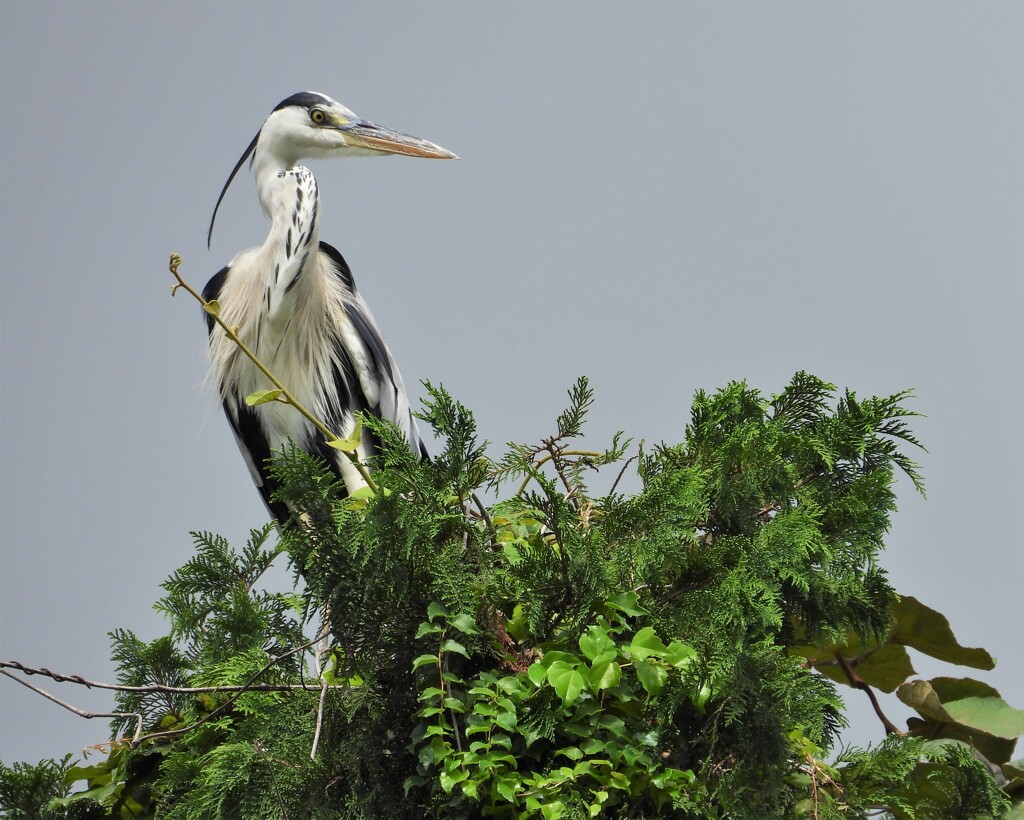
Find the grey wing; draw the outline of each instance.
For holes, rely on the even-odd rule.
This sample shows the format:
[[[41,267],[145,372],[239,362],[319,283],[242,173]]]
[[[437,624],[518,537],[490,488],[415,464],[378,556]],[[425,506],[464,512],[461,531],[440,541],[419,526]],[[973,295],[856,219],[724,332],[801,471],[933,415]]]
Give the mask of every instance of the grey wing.
[[[335,274],[343,280],[351,294],[344,307],[349,319],[366,346],[368,354],[372,358],[377,389],[377,402],[367,401],[370,410],[383,419],[392,422],[403,432],[409,443],[410,449],[426,458],[427,452],[419,431],[398,367],[368,307],[356,288],[350,269],[341,254],[326,242],[320,242],[320,249],[327,257]]]

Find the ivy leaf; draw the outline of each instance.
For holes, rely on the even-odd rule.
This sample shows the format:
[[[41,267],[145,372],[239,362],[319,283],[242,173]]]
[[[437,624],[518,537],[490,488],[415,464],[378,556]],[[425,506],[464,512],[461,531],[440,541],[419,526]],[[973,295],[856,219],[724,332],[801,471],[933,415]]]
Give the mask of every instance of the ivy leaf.
[[[440,617],[445,616],[448,614],[447,610],[444,605],[436,602],[433,602],[429,604],[427,612],[428,620],[433,621]]]
[[[551,664],[547,671],[547,678],[563,702],[564,707],[570,706],[579,696],[585,685],[585,680],[576,666],[571,666],[564,661],[558,660]]]
[[[687,666],[697,658],[697,652],[693,647],[678,641],[674,641],[669,644],[665,659],[667,663],[676,668],[681,669]]]
[[[423,666],[430,664],[437,664],[437,655],[425,654],[414,659],[412,667],[414,671]]]
[[[668,658],[668,649],[651,627],[645,627],[635,634],[629,648],[630,652],[635,659],[640,660],[653,656],[660,658]]]
[[[543,664],[536,662],[531,665],[527,670],[527,674],[530,680],[538,687],[542,686],[545,679],[546,679],[548,672],[547,668]]]
[[[649,614],[649,611],[643,608],[639,604],[639,596],[634,592],[627,592],[615,596],[607,601],[607,605],[617,610],[628,616],[637,617]]]
[[[418,639],[428,634],[435,634],[444,631],[444,629],[441,625],[427,622],[421,622],[414,637]]]
[[[439,651],[443,653],[446,652],[454,652],[468,658],[469,656],[465,647],[460,643],[452,639],[446,639],[441,644]]]
[[[637,663],[636,668],[637,675],[642,685],[649,695],[656,696],[662,689],[667,679],[667,669],[663,666],[654,663],[648,660]]]
[[[480,630],[476,627],[474,617],[467,613],[462,613],[449,620],[450,625],[454,628],[466,634],[471,635],[479,634]]]
[[[613,660],[603,657],[594,662],[589,674],[590,688],[596,692],[616,686],[621,678],[621,666]]]
[[[580,637],[578,642],[581,650],[588,659],[593,661],[606,652],[610,652],[614,653],[615,645],[613,641],[609,638],[605,629],[596,625],[592,625],[585,634]]]

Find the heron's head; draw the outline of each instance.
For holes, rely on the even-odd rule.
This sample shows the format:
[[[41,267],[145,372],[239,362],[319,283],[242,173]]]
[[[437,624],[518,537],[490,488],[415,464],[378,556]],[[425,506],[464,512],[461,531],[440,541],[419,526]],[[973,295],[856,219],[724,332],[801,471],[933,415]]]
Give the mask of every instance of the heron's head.
[[[289,97],[277,105],[262,127],[255,150],[257,156],[264,151],[279,158],[287,165],[292,166],[301,159],[351,155],[398,154],[417,157],[445,159],[457,158],[455,154],[431,142],[386,128],[361,119],[348,108],[327,96],[316,92],[302,92]]]
[[[326,158],[338,156],[398,154],[422,158],[457,159],[457,155],[431,142],[381,126],[360,118],[349,109],[326,95],[316,92],[300,92],[285,99],[275,107],[232,171],[220,194],[211,220],[208,238],[209,243],[217,210],[228,188],[245,161],[269,161],[271,165],[290,167],[307,158]]]

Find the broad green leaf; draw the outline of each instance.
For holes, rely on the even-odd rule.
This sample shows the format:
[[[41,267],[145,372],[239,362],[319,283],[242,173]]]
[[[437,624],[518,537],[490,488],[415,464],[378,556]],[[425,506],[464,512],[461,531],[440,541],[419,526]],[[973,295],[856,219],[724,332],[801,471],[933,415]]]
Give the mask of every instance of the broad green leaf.
[[[835,646],[833,651],[840,653],[855,670],[857,675],[867,684],[882,691],[891,693],[915,673],[910,656],[904,646],[896,643],[889,643],[858,657],[850,654],[849,647]],[[833,654],[827,654],[823,652],[818,659],[812,661],[816,670],[836,683],[851,686],[851,682]]]
[[[601,715],[599,721],[599,725],[618,738],[624,738],[626,734],[626,727],[624,721],[619,717],[613,714],[606,713]]]
[[[988,651],[982,648],[965,648],[958,643],[945,616],[921,603],[914,597],[904,596],[891,608],[896,624],[890,640],[913,648],[932,657],[954,664],[987,670],[994,668],[995,663]]]
[[[653,663],[649,660],[645,660],[637,663],[636,668],[637,675],[644,689],[652,696],[656,696],[662,689],[667,679],[667,669],[661,665]]]
[[[527,620],[525,611],[521,605],[517,604],[513,610],[512,617],[505,622],[505,626],[506,630],[511,637],[517,641],[521,642],[527,635]]]
[[[416,638],[420,638],[428,634],[435,634],[444,631],[444,627],[440,625],[427,622],[421,622],[414,637]]]
[[[678,641],[672,641],[667,648],[668,653],[665,658],[666,662],[670,665],[677,668],[684,668],[697,658],[697,652],[693,647]]]
[[[497,715],[494,722],[510,733],[516,731],[517,721],[517,715],[513,712],[502,712]]]
[[[548,679],[555,691],[563,701],[563,706],[568,707],[578,698],[585,685],[585,681],[578,668],[558,659],[550,665],[547,672]]]
[[[531,665],[527,670],[527,674],[530,680],[538,687],[541,687],[548,674],[548,670],[543,664],[536,662]]]
[[[433,621],[440,617],[445,616],[448,614],[447,610],[443,604],[435,602],[429,604],[427,612],[428,620]]]
[[[468,652],[462,644],[452,639],[447,639],[441,642],[439,650],[441,653],[450,652],[454,652],[468,658]]]
[[[634,592],[626,592],[618,595],[608,600],[607,605],[619,611],[628,616],[635,617],[649,614],[649,611],[643,608],[639,604],[639,596]]]
[[[1007,739],[1014,739],[1024,734],[1024,711],[1010,706],[1001,697],[970,697],[950,702],[945,704],[946,711],[956,722],[985,732],[996,737]]]
[[[513,566],[517,566],[522,560],[522,556],[519,550],[510,542],[503,543],[502,549],[507,561]]]
[[[969,679],[937,678],[931,681],[916,680],[899,687],[897,694],[900,700],[918,711],[923,719],[911,718],[907,721],[912,733],[932,739],[949,738],[974,745],[991,763],[998,765],[1008,762],[1021,730],[1024,713],[1004,703],[993,688],[982,682]]]
[[[414,659],[412,668],[415,670],[423,666],[431,664],[437,665],[438,659],[436,655],[428,654],[424,654]]]
[[[249,406],[256,406],[276,400],[280,397],[283,391],[277,387],[272,389],[256,391],[245,397],[245,403]]]
[[[208,300],[203,306],[204,311],[216,317],[219,317],[221,312],[221,304],[216,300]]]
[[[514,778],[506,777],[499,777],[496,781],[496,787],[499,793],[508,803],[515,803],[516,781]]]
[[[667,648],[651,627],[645,627],[636,633],[629,647],[630,652],[635,659],[640,660],[653,656],[664,659],[668,654]]]
[[[545,653],[540,662],[545,666],[549,668],[556,661],[564,663],[574,667],[580,664],[580,660],[576,655],[561,651],[550,651]]]
[[[454,628],[466,634],[472,635],[479,634],[480,630],[476,627],[474,617],[468,613],[462,613],[450,619],[449,624]]]
[[[615,644],[608,636],[606,630],[596,625],[592,625],[585,634],[580,637],[578,642],[581,650],[588,659],[593,661],[601,655],[609,651],[614,653],[615,648]]]
[[[618,684],[621,678],[621,666],[616,662],[606,658],[601,658],[594,662],[589,674],[589,678],[590,688],[595,692],[606,689],[612,688]]]

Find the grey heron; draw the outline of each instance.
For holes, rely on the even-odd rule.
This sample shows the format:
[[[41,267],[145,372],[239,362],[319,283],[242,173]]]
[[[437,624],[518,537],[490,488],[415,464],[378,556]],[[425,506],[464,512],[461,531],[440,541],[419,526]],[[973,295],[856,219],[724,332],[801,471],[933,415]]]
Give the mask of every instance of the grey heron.
[[[205,285],[203,298],[220,303],[220,316],[301,403],[341,438],[351,435],[357,411],[368,412],[394,423],[404,433],[412,450],[426,455],[398,368],[370,310],[358,292],[348,264],[336,248],[319,240],[321,207],[317,183],[310,169],[298,164],[301,159],[357,155],[399,154],[416,157],[451,159],[457,156],[436,144],[370,123],[326,95],[305,91],[284,99],[272,111],[231,172],[217,200],[208,235],[209,245],[217,212],[232,181],[247,159],[254,172],[259,203],[272,224],[264,244],[240,252]],[[301,449],[326,459],[352,493],[366,483],[346,455],[328,446],[318,430],[292,407],[275,401],[248,407],[245,397],[273,386],[208,314],[211,368],[229,423],[252,476],[269,510],[281,523],[288,519],[288,508],[271,497],[276,488],[267,468],[267,459],[290,440]],[[374,452],[374,437],[364,434],[358,453],[363,461]]]

